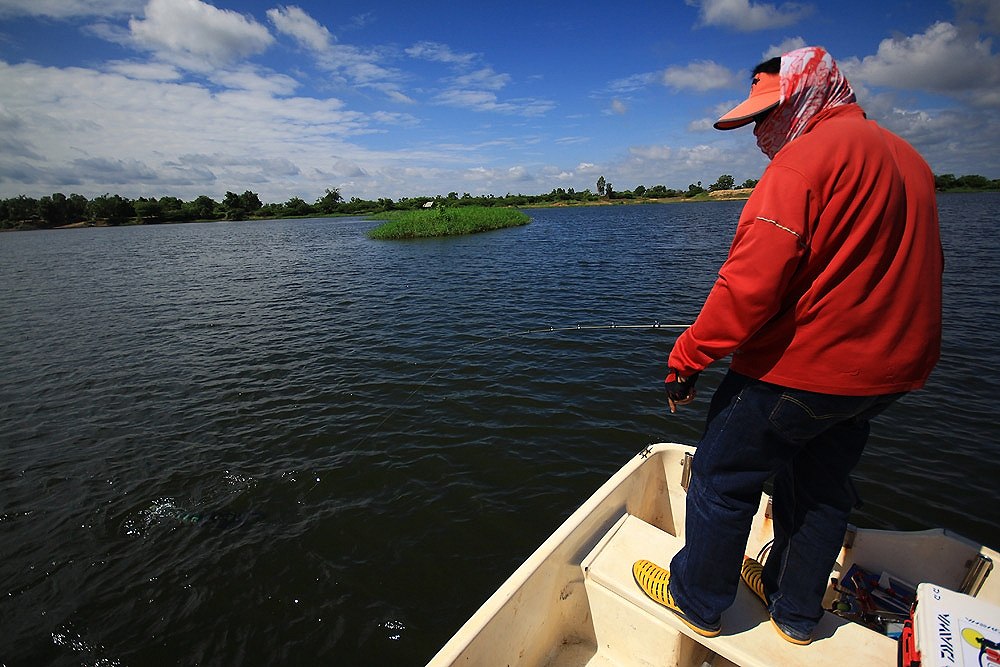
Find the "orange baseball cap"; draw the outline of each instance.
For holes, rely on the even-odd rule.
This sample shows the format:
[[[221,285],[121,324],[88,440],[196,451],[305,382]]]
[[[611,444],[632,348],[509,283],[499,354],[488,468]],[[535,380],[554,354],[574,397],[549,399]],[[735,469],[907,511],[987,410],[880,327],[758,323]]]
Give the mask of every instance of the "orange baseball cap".
[[[728,130],[739,128],[752,122],[754,117],[777,106],[781,102],[780,75],[762,72],[755,75],[751,85],[749,97],[720,118],[714,124],[715,129]]]

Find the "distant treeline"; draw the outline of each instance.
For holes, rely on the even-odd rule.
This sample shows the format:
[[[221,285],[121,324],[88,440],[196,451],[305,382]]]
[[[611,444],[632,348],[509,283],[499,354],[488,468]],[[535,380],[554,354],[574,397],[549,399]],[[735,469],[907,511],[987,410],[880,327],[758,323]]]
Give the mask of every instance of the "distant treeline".
[[[258,195],[248,190],[241,195],[228,191],[221,203],[203,194],[190,202],[171,196],[130,199],[111,193],[89,199],[82,195],[57,193],[36,199],[25,195],[0,200],[0,229],[42,229],[81,225],[154,224],[199,221],[323,216],[328,215],[357,215],[396,210],[410,210],[436,206],[521,206],[594,203],[612,200],[653,200],[697,197],[711,191],[730,190],[737,187],[731,175],[724,175],[705,189],[700,182],[689,185],[688,190],[677,190],[658,185],[647,188],[641,184],[632,190],[617,191],[601,176],[597,183],[597,191],[557,188],[546,194],[534,195],[512,194],[475,196],[453,192],[443,196],[366,200],[355,197],[345,201],[338,188],[330,188],[312,204],[295,196],[283,203],[262,203]],[[957,176],[945,174],[935,176],[938,191],[963,191],[1000,190],[1000,180],[974,175]],[[749,179],[738,187],[752,188],[758,181]]]

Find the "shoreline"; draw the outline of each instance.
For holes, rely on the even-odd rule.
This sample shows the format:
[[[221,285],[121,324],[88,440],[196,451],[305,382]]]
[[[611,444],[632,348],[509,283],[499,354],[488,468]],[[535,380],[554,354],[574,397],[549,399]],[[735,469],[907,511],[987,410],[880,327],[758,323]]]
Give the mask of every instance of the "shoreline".
[[[738,201],[747,200],[753,192],[753,188],[745,188],[701,193],[692,197],[681,196],[660,198],[633,198],[611,199],[602,198],[595,201],[564,201],[544,202],[516,205],[507,204],[488,208],[501,208],[532,209],[669,204],[688,202]],[[85,220],[55,227],[49,227],[32,224],[32,221],[22,221],[20,225],[0,227],[1,232],[64,230],[97,227],[137,226],[163,224],[177,224],[219,222],[239,222],[239,220],[229,220],[218,218],[201,219],[165,222],[137,222],[130,220],[117,225],[110,224],[107,220]],[[382,211],[360,211],[355,213],[335,213],[289,216],[255,216],[244,219],[252,221],[353,217],[369,217]],[[939,190],[935,194],[971,194],[997,192],[996,190],[982,190],[962,188]],[[418,209],[392,209],[402,211]],[[466,208],[462,206],[454,206],[458,209]]]
[[[702,193],[691,197],[684,196],[661,198],[640,198],[606,199],[585,202],[575,201],[530,204],[516,207],[519,208],[548,208],[633,205],[666,204],[692,202],[731,201],[748,200],[753,190],[752,188],[745,188]]]

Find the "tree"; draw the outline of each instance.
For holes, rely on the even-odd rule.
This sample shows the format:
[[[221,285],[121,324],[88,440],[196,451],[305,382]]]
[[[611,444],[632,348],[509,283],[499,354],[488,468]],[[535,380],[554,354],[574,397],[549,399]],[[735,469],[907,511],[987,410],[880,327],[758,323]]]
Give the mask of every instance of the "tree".
[[[644,196],[646,192],[645,186],[640,184],[633,191],[635,196],[640,198]]]
[[[705,192],[705,190],[702,186],[701,181],[698,181],[697,184],[690,184],[688,189],[684,196],[688,197],[692,197],[701,194]]]
[[[246,190],[239,198],[242,208],[250,212],[259,211],[263,205],[256,193]]]
[[[41,198],[38,202],[38,212],[42,219],[48,226],[61,226],[70,223],[70,211],[69,202],[64,194],[60,193],[54,193],[51,197],[47,196]]]
[[[719,177],[717,181],[709,187],[709,191],[730,190],[734,188],[735,182],[733,175],[724,174]]]
[[[240,196],[233,192],[227,190],[222,204],[226,211],[226,219],[231,220],[244,220],[247,216],[247,211],[243,208]]]
[[[16,198],[8,199],[4,201],[4,218],[13,222],[19,223],[39,218],[39,202],[34,199],[21,195]]]
[[[211,198],[205,195],[201,195],[191,202],[183,204],[184,218],[191,220],[202,220],[213,219],[217,217],[216,212],[217,203]]]
[[[614,192],[612,184],[608,181],[605,186],[605,193],[608,199],[613,198]]]
[[[605,196],[606,190],[606,183],[605,178],[602,174],[597,181],[596,186],[597,184],[597,191],[598,195],[602,197]]]
[[[740,187],[745,189],[750,188],[754,188],[759,181],[756,179],[746,179]]]
[[[991,187],[992,183],[989,178],[979,175],[964,175],[955,180],[955,187],[971,189],[988,189]]]
[[[321,212],[325,214],[331,214],[337,212],[340,203],[343,202],[343,198],[338,188],[327,188],[324,196],[317,200],[316,207]]]
[[[943,174],[935,176],[935,181],[936,189],[941,190],[946,190],[955,187],[956,178],[954,174]]]
[[[305,216],[312,215],[315,209],[299,197],[291,197],[283,206],[283,212],[285,215],[300,216]]]
[[[130,219],[134,219],[136,214],[133,202],[118,195],[106,194],[95,198],[88,203],[88,216],[95,221],[105,221],[111,225],[119,225]]]
[[[163,205],[154,198],[147,199],[142,196],[134,202],[135,213],[141,222],[160,222],[163,215]]]

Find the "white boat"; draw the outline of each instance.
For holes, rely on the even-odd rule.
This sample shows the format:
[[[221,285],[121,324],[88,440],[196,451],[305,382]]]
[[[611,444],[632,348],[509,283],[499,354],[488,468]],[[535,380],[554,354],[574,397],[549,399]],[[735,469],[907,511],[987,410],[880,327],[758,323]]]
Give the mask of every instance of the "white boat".
[[[770,625],[766,608],[742,583],[734,605],[722,615],[722,635],[708,639],[696,635],[667,610],[646,597],[633,580],[632,562],[645,558],[666,566],[684,540],[685,492],[694,448],[674,443],[651,446],[632,459],[576,511],[505,582],[434,657],[427,666],[615,666],[650,665],[673,667],[787,666],[838,667],[897,664],[898,641],[843,616],[826,611],[809,646],[796,646],[781,639]],[[931,582],[1000,605],[1000,575],[990,573],[1000,554],[940,528],[914,533],[850,528],[832,576],[840,578],[855,565],[880,575],[885,571],[902,582]],[[753,557],[766,548],[773,536],[767,495],[763,495],[746,551]],[[841,594],[832,583],[823,606],[829,609]]]

